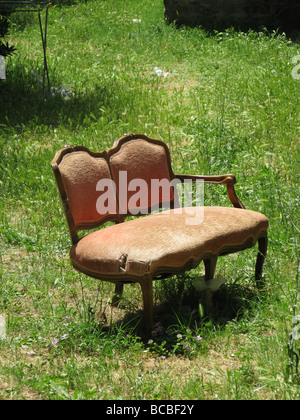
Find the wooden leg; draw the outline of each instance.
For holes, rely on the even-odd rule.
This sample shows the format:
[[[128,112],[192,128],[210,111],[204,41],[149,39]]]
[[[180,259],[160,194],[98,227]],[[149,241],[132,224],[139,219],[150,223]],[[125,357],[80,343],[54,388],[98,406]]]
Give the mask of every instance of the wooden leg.
[[[205,270],[205,281],[207,282],[212,279],[213,279],[217,262],[217,257],[212,257],[204,260]]]
[[[204,308],[205,313],[209,315],[211,315],[213,311],[213,309],[212,290],[209,288],[205,288],[201,293],[202,300]],[[205,281],[207,282],[212,279],[213,279],[217,262],[217,257],[212,257],[204,260],[205,270]]]
[[[258,288],[262,286],[261,278],[262,280],[262,273],[264,261],[266,256],[267,252],[268,243],[267,234],[266,235],[259,238],[258,241],[258,252],[255,270],[255,278]]]
[[[118,307],[121,300],[122,295],[124,287],[124,284],[120,282],[115,284],[115,293],[112,299],[112,306],[117,307]]]
[[[142,291],[143,298],[144,312],[144,318],[146,327],[146,331],[147,335],[150,335],[153,328],[153,282],[151,276],[143,278],[140,282],[140,284]]]

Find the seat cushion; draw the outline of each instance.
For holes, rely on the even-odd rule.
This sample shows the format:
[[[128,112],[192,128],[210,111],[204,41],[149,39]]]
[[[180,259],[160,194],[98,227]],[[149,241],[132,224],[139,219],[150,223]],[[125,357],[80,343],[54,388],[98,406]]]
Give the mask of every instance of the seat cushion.
[[[75,245],[71,248],[70,257],[75,267],[80,270],[96,277],[123,276],[142,276],[148,273],[155,274],[163,272],[170,272],[183,267],[192,260],[196,264],[208,254],[213,255],[218,255],[229,252],[234,247],[241,248],[250,241],[250,245],[244,247],[252,246],[262,231],[266,231],[268,224],[268,218],[260,213],[244,209],[221,207],[196,207],[171,210],[138,218],[118,224],[100,229],[85,236]]]

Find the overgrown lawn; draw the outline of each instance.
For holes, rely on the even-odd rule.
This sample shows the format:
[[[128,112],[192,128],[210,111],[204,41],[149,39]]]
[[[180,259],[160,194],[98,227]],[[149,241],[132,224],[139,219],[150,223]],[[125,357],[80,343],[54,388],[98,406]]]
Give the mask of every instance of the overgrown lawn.
[[[48,27],[48,66],[52,92],[45,97],[37,75],[43,76],[43,56],[37,16],[13,15],[10,42],[16,46],[18,52],[6,60],[8,78],[0,81],[0,276],[0,315],[5,321],[5,333],[0,340],[0,399],[299,399],[299,375],[295,353],[299,352],[299,339],[290,340],[294,317],[299,314],[299,139],[299,95],[300,81],[292,77],[293,57],[300,54],[299,41],[278,33],[225,31],[210,33],[200,28],[177,28],[164,22],[162,0],[113,0],[109,1],[90,0],[85,2],[70,2],[50,9]],[[110,304],[113,286],[81,276],[72,269],[68,256],[70,241],[50,163],[56,151],[66,145],[82,144],[95,151],[104,150],[125,133],[140,133],[163,140],[170,146],[174,173],[212,174],[235,173],[238,182],[236,190],[245,207],[266,214],[270,221],[268,254],[264,269],[265,288],[258,292],[254,280],[255,249],[219,259],[217,273],[228,281],[214,296],[215,314],[211,320],[201,317],[195,279],[203,274],[203,265],[185,276],[155,283],[155,331],[150,342],[143,333],[141,295],[138,287],[127,285],[120,309],[114,309]],[[206,187],[205,204],[230,205],[224,186]]]

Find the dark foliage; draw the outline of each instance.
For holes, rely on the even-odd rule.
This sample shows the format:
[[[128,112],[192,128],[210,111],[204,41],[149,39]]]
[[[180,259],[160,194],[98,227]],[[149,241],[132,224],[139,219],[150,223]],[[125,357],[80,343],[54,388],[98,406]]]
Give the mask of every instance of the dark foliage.
[[[14,46],[9,46],[8,42],[5,39],[8,33],[9,29],[10,21],[9,23],[8,15],[3,13],[4,12],[0,12],[0,55],[5,57],[12,54],[15,50]]]

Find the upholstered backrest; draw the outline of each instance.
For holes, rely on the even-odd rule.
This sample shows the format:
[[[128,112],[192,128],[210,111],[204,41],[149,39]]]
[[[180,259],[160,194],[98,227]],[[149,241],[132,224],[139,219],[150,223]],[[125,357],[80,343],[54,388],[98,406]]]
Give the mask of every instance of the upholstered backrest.
[[[68,146],[57,152],[53,160],[52,165],[64,207],[73,243],[78,241],[77,231],[81,229],[89,229],[100,225],[107,221],[122,222],[128,214],[144,214],[156,209],[163,203],[172,207],[174,199],[174,193],[171,181],[174,177],[171,167],[169,151],[164,142],[151,139],[143,135],[128,135],[119,139],[110,150],[95,154],[83,146]]]
[[[150,139],[142,135],[134,135],[121,138],[115,143],[115,147],[108,151],[109,161],[112,177],[115,183],[119,205],[119,212],[120,216],[130,214],[146,214],[150,211],[155,210],[164,204],[169,207],[172,206],[174,199],[174,193],[171,182],[174,177],[171,167],[169,151],[165,143],[157,140]]]

